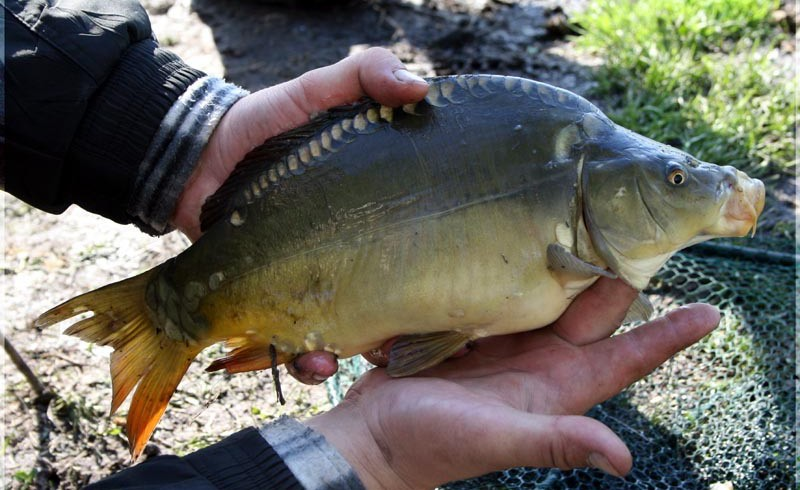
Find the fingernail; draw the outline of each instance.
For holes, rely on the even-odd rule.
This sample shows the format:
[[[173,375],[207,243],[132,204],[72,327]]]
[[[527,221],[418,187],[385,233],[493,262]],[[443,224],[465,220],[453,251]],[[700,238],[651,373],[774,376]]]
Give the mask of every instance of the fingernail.
[[[326,381],[328,377],[324,375],[318,373],[314,373],[312,376],[313,379],[318,382],[322,382]]]
[[[590,466],[601,470],[609,474],[617,477],[622,478],[622,475],[613,467],[605,456],[599,453],[592,453],[588,456],[587,461]]]
[[[401,69],[394,72],[395,77],[400,81],[406,83],[416,83],[427,84],[427,82],[422,78],[404,69]]]

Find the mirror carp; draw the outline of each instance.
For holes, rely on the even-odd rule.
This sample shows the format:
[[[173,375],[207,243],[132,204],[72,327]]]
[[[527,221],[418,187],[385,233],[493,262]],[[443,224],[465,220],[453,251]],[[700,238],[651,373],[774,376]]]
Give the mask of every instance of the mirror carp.
[[[51,325],[89,310],[95,313],[65,331],[86,341],[111,346],[112,414],[135,388],[126,427],[134,459],[140,454],[193,358],[205,348],[222,341],[232,350],[208,368],[234,373],[274,367],[308,351],[325,350],[344,358],[372,350],[396,335],[387,370],[391,376],[408,376],[443,361],[473,339],[539,328],[559,318],[574,297],[602,276],[618,277],[641,291],[670,256],[682,248],[714,237],[742,236],[754,230],[764,203],[764,185],[732,167],[711,164],[617,126],[590,102],[566,90],[525,79],[485,74],[433,78],[424,101],[393,109],[368,100],[321,114],[307,125],[270,140],[250,153],[202,210],[203,237],[181,254],[142,274],[71,299],[38,317],[37,326]],[[628,319],[647,319],[652,310],[642,294],[630,310]]]

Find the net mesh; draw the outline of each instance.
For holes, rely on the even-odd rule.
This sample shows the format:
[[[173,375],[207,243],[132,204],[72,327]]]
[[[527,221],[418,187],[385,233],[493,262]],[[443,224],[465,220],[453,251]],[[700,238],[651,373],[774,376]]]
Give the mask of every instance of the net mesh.
[[[614,398],[593,408],[588,414],[609,426],[627,443],[634,457],[634,468],[624,480],[590,469],[570,470],[517,468],[447,485],[448,489],[496,488],[589,489],[604,488],[707,489],[715,483],[731,482],[734,488],[796,488],[795,362],[796,282],[800,281],[797,268],[789,261],[796,252],[792,243],[766,243],[772,254],[744,254],[708,247],[675,255],[652,282],[648,292],[658,314],[682,304],[704,302],[717,306],[723,314],[721,324],[714,332]],[[340,368],[340,375],[328,383],[331,401],[337,403],[355,378],[367,368],[361,359],[350,359]],[[789,252],[776,259],[774,250]]]

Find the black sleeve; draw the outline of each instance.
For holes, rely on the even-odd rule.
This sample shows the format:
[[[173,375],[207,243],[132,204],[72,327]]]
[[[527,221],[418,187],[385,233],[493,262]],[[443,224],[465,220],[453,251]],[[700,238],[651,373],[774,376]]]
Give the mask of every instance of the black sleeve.
[[[5,108],[0,125],[2,133],[2,183],[5,190],[34,206],[49,212],[60,213],[73,203],[121,223],[135,222],[146,229],[128,209],[134,190],[140,165],[163,119],[178,98],[204,74],[186,65],[175,55],[159,48],[153,37],[147,14],[137,2],[126,0],[61,0],[57,2],[42,0],[16,1],[3,2],[5,38],[4,92]]]
[[[102,481],[88,486],[86,490],[153,490],[158,489],[173,490],[184,489],[201,490],[246,490],[255,489],[302,490],[302,486],[280,458],[256,429],[250,428],[233,435],[218,443],[181,458],[174,456],[159,456],[128,469],[122,471]]]

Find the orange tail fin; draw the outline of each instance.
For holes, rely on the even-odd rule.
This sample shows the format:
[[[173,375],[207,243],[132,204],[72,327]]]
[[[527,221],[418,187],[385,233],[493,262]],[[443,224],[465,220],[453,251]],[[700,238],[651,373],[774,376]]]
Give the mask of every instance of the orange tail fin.
[[[51,325],[91,310],[95,315],[77,322],[64,332],[76,336],[88,342],[111,346],[115,349],[111,356],[112,396],[111,413],[115,412],[137,384],[127,419],[127,432],[133,459],[138,458],[164,412],[169,401],[192,360],[204,346],[192,345],[170,339],[154,322],[145,302],[146,286],[159,268],[155,268],[142,274],[104,287],[69,300],[41,315],[36,321],[36,326],[42,327]]]

